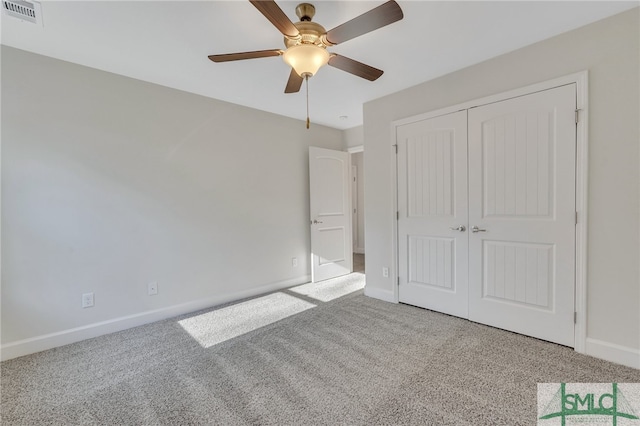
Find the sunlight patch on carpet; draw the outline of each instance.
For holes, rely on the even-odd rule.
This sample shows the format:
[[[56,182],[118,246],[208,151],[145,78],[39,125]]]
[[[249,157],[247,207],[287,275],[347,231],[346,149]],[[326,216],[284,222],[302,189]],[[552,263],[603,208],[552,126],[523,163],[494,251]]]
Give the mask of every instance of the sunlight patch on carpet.
[[[274,293],[269,295],[250,300],[237,304],[178,321],[181,327],[191,335],[202,347],[207,348],[217,344],[260,328],[317,306],[293,296],[282,293]]]
[[[362,289],[365,287],[365,281],[359,276],[363,275],[359,273],[354,273],[345,277],[341,277],[317,283],[310,283],[290,288],[289,291],[315,299],[319,301],[326,302],[330,301]]]

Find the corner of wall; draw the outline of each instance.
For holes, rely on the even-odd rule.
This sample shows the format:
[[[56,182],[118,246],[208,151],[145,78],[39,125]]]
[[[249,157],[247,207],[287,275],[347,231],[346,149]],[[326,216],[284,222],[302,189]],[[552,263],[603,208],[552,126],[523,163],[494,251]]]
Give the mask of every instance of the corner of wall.
[[[364,292],[365,296],[366,296],[384,301],[392,303],[396,303],[394,299],[394,295],[392,291],[385,290],[368,286],[365,286]]]
[[[349,129],[343,130],[342,135],[343,148],[345,151],[353,147],[362,146],[364,143],[364,131],[363,124]]]

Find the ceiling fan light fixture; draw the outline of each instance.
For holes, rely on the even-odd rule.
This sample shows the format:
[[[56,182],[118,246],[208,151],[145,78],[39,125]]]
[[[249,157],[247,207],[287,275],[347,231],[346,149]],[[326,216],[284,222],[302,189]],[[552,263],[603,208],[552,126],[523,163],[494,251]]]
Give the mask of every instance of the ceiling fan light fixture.
[[[302,77],[315,75],[322,66],[327,64],[330,57],[329,53],[325,48],[312,44],[301,44],[299,45],[291,46],[283,53],[283,60],[294,69],[297,74]]]

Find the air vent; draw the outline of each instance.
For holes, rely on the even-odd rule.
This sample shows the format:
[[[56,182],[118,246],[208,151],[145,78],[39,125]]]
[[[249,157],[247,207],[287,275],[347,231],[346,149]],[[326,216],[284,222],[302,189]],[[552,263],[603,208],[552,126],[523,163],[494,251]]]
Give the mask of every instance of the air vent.
[[[2,0],[3,10],[6,15],[28,22],[33,23],[38,25],[42,25],[41,6],[39,2],[30,2],[18,0]]]

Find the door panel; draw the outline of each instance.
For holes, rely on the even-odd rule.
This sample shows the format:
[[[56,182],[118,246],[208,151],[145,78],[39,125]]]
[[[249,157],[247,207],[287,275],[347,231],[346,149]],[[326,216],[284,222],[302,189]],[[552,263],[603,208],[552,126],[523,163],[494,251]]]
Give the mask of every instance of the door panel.
[[[399,301],[406,303],[467,318],[467,275],[468,235],[465,231],[451,230],[467,223],[467,143],[466,112],[463,111],[402,126],[397,129],[398,159],[398,201]]]
[[[351,212],[349,193],[350,183],[349,174],[350,166],[348,153],[313,147],[309,147],[310,188],[311,239],[312,261],[312,281],[316,282],[347,274],[352,272]]]
[[[455,290],[453,279],[455,275],[454,264],[454,253],[455,241],[451,238],[440,238],[416,236],[410,235],[408,253],[409,257],[408,278],[408,282],[438,287],[442,289]]]
[[[479,107],[469,110],[469,225],[484,231],[469,233],[469,319],[486,324],[570,346],[574,346],[575,212],[575,85],[570,85]]]
[[[483,246],[484,272],[482,294],[484,298],[521,304],[549,310],[551,309],[554,262],[554,244],[522,244],[505,242],[485,241]]]
[[[552,111],[522,111],[508,114],[485,121],[481,124],[482,152],[482,165],[484,169],[483,192],[483,217],[490,217],[548,217],[553,210],[554,177],[549,168],[553,166],[554,140],[551,133],[554,122],[554,115]]]

